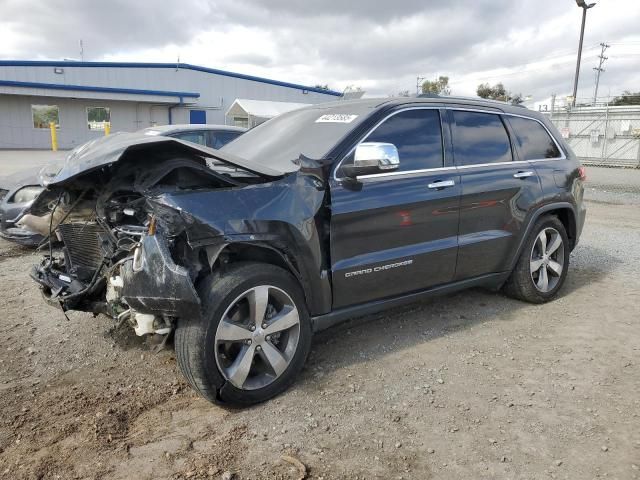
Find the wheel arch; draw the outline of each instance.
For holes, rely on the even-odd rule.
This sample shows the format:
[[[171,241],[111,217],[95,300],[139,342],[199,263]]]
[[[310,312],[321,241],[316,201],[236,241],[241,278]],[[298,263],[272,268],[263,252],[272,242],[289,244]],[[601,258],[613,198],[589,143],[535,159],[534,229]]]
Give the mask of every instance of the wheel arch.
[[[563,224],[567,233],[569,241],[569,246],[571,251],[573,250],[576,244],[577,232],[577,224],[575,211],[567,207],[551,210],[544,213],[555,215]]]
[[[569,239],[569,246],[571,251],[575,247],[577,236],[577,218],[575,206],[567,202],[558,202],[545,205],[534,212],[530,220],[524,233],[521,238],[517,249],[511,260],[509,271],[513,270],[520,256],[525,243],[538,219],[544,215],[554,215],[563,223]]]
[[[219,268],[224,272],[224,265],[249,261],[269,264],[277,266],[285,270],[294,276],[303,290],[309,313],[313,315],[327,312],[331,305],[331,289],[328,279],[328,274],[315,278],[306,270],[304,265],[293,252],[286,251],[264,242],[251,242],[240,241],[229,243],[211,253],[209,260],[212,270]]]

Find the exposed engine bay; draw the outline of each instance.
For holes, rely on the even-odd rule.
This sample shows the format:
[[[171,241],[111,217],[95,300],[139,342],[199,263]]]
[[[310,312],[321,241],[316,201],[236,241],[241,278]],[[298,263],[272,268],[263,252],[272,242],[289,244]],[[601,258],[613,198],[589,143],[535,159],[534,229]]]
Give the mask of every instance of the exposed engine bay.
[[[33,268],[32,278],[40,284],[46,301],[65,310],[76,310],[106,314],[122,322],[129,322],[138,335],[171,333],[177,315],[198,315],[200,302],[195,287],[199,278],[210,273],[216,262],[224,261],[218,255],[223,240],[220,231],[203,227],[179,206],[171,205],[167,198],[173,195],[223,189],[233,189],[267,182],[270,178],[221,161],[190,153],[178,144],[159,143],[140,149],[125,150],[117,162],[91,169],[58,184],[50,185],[20,222],[47,237],[40,247],[45,253],[41,263]]]

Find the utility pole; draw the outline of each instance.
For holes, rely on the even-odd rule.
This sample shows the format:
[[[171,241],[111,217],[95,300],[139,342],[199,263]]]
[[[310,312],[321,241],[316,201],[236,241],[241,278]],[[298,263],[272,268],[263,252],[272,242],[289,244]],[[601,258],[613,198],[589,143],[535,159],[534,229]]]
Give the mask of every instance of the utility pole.
[[[79,42],[80,48],[80,55],[81,61],[84,61],[84,54],[83,41],[81,38]]]
[[[417,76],[416,79],[416,96],[420,95],[421,93],[421,86],[423,81],[426,80],[426,77]]]
[[[587,10],[595,6],[595,3],[587,4],[586,5],[585,0],[576,0],[576,4],[583,9],[582,21],[581,28],[577,58],[576,72],[575,72],[573,92],[572,106],[575,106],[577,93],[579,75],[583,43],[584,34],[586,19]]]
[[[608,57],[604,56],[605,51],[611,46],[603,42],[600,43],[601,49],[601,53],[599,56],[599,63],[598,67],[593,67],[596,72],[596,78],[594,96],[593,101],[594,107],[596,103],[599,85],[600,74],[605,71],[603,66]]]

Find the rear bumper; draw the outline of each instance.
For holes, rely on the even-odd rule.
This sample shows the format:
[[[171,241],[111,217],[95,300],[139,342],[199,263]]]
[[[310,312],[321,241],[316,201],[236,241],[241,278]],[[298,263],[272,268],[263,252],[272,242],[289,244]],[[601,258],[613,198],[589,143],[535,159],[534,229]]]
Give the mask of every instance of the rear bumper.
[[[575,248],[579,242],[582,233],[586,218],[587,210],[584,204],[580,204],[577,210],[576,215],[577,215],[576,222],[576,234],[575,241],[573,247]]]

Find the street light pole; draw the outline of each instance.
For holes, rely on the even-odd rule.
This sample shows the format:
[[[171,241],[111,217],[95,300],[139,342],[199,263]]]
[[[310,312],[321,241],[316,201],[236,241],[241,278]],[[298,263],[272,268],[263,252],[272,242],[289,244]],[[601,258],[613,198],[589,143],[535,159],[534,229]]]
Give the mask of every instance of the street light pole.
[[[577,60],[576,70],[574,80],[572,106],[575,106],[577,93],[579,75],[581,59],[586,18],[587,10],[595,6],[595,3],[587,4],[586,5],[585,0],[576,0],[577,5],[583,9],[582,21],[581,28]]]

